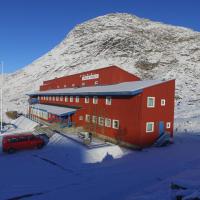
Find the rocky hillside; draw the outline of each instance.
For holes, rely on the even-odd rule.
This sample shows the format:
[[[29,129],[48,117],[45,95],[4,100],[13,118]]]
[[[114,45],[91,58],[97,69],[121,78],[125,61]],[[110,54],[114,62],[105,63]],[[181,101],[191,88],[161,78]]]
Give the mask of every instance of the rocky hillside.
[[[16,110],[25,111],[26,107],[26,98],[25,93],[33,90],[37,90],[42,81],[48,79],[83,71],[107,66],[113,64],[120,66],[126,70],[136,74],[144,79],[176,79],[176,98],[177,102],[176,113],[176,118],[191,118],[196,119],[200,114],[200,33],[185,28],[172,26],[139,18],[133,15],[120,13],[116,13],[98,17],[76,26],[66,37],[65,39],[52,50],[22,69],[6,76],[5,95],[4,100],[6,105],[5,110]],[[191,122],[187,119],[184,123],[190,124]]]

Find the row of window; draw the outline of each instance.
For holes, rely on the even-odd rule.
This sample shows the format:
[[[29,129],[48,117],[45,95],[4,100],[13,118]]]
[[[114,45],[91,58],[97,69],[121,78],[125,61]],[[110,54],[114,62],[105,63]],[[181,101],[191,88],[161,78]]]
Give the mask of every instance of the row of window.
[[[155,97],[147,97],[147,107],[150,108],[154,108],[155,106]],[[160,104],[161,106],[165,106],[166,104],[166,100],[165,99],[161,99]]]
[[[149,133],[154,132],[154,122],[147,122],[146,125],[146,132]],[[166,129],[169,129],[171,127],[171,123],[169,122],[167,122],[166,125]]]
[[[47,121],[48,117],[48,112],[40,110],[35,108],[31,108],[30,113],[40,118],[46,119]]]
[[[39,98],[40,100],[53,101],[70,102],[74,102],[79,103],[79,96],[68,96],[70,97],[66,96],[40,96]],[[107,105],[111,105],[112,103],[112,98],[110,96],[106,96],[105,103]],[[93,104],[98,104],[98,98],[97,96],[93,96]],[[90,98],[89,96],[85,96],[85,102],[86,104],[90,103]]]
[[[114,119],[112,120],[109,118],[99,117],[92,115],[94,116],[92,116],[88,114],[86,114],[85,117],[85,121],[89,123],[92,122],[94,124],[98,124],[100,126],[111,127],[115,129],[119,129],[119,120]],[[83,116],[79,116],[79,120],[83,120]]]

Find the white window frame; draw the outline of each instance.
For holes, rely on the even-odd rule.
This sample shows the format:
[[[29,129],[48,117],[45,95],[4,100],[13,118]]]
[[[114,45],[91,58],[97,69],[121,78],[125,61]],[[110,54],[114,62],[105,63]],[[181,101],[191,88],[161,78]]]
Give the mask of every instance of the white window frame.
[[[111,105],[112,103],[112,97],[110,96],[106,96],[106,105]]]
[[[63,96],[60,96],[60,101],[63,101]]]
[[[80,122],[81,121],[83,120],[83,116],[81,114],[79,117]]]
[[[147,108],[154,108],[155,106],[155,97],[150,96],[148,97],[147,98]],[[150,99],[153,100],[153,105],[149,105],[149,101]]]
[[[100,126],[104,126],[104,118],[103,117],[99,117],[98,120],[99,127]]]
[[[98,104],[98,97],[97,96],[93,96],[93,104]]]
[[[73,96],[70,96],[70,102],[73,102]]]
[[[171,122],[167,122],[166,125],[166,129],[170,129],[171,127]]]
[[[112,124],[112,128],[115,129],[119,129],[119,124],[119,120],[113,119]],[[116,126],[115,128],[115,122],[117,122],[118,124],[117,128]]]
[[[59,101],[59,96],[56,96],[56,101]]]
[[[166,100],[165,99],[161,99],[161,106],[165,106],[166,104]]]
[[[92,116],[92,122],[93,124],[97,124],[98,123],[98,119],[97,116]]]
[[[79,96],[76,96],[75,102],[78,103],[79,103]]]
[[[146,122],[146,133],[150,133],[154,132],[154,122]],[[152,125],[152,129],[150,130],[148,130],[148,125],[151,124]]]
[[[65,96],[65,102],[68,102],[68,96]]]
[[[86,122],[90,122],[90,115],[86,114],[85,116],[85,120]]]
[[[52,100],[55,101],[55,97],[54,95]]]
[[[112,120],[109,118],[105,118],[105,127],[111,127],[112,125]]]
[[[89,96],[85,96],[85,103],[87,103],[88,105],[89,101]]]

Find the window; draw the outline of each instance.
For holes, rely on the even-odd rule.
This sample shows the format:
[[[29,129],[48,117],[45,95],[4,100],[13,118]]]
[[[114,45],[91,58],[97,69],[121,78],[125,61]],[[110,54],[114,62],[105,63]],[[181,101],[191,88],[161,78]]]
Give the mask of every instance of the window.
[[[48,100],[48,96],[47,95],[46,100]]]
[[[105,118],[105,126],[107,127],[111,127],[111,119],[107,118]]]
[[[99,117],[98,123],[100,126],[104,126],[104,118],[103,117]]]
[[[147,97],[147,106],[148,108],[152,108],[155,107],[155,97]]]
[[[53,101],[55,101],[55,96],[53,96]]]
[[[106,99],[106,105],[111,105],[112,101],[112,98],[107,96]]]
[[[90,115],[86,114],[85,116],[85,120],[86,122],[90,122]]]
[[[79,116],[79,119],[80,121],[83,120],[83,116]]]
[[[168,130],[171,126],[171,123],[169,122],[166,123],[166,127]]]
[[[56,101],[59,101],[59,97],[57,95],[56,97]]]
[[[50,95],[49,98],[50,102],[52,99],[52,97]]]
[[[89,103],[89,97],[87,95],[85,98],[85,103]]]
[[[92,116],[92,123],[97,124],[97,116]]]
[[[95,96],[93,98],[93,104],[97,104],[98,102],[98,98],[99,97]]]
[[[149,133],[154,131],[154,122],[147,122],[146,125],[146,132]]]
[[[161,106],[165,106],[166,102],[166,100],[165,99],[161,99]]]
[[[60,101],[63,101],[63,96],[60,96]]]
[[[82,86],[85,86],[85,84],[86,83],[82,82]]]
[[[97,85],[98,85],[98,81],[95,81],[94,84]]]
[[[113,120],[113,126],[111,126],[115,129],[119,129],[119,120]]]
[[[73,102],[73,96],[70,96],[70,102]]]
[[[65,96],[65,102],[68,102],[68,96]]]
[[[76,101],[78,104],[79,100],[79,96],[76,96]]]

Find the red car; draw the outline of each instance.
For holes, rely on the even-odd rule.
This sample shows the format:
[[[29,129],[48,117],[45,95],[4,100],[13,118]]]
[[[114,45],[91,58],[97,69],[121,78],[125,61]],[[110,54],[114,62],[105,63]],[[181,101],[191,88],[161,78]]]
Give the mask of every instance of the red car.
[[[42,148],[44,145],[45,144],[43,139],[38,136],[36,136],[31,133],[26,133],[22,134],[18,134],[8,135],[4,136],[2,142],[3,148],[3,152],[13,153],[14,152],[17,150],[25,149]]]

